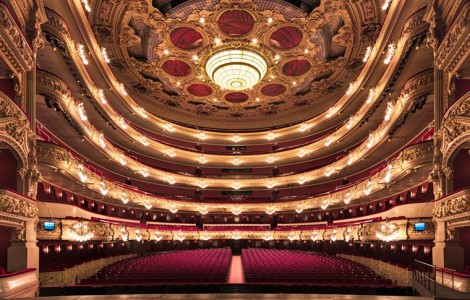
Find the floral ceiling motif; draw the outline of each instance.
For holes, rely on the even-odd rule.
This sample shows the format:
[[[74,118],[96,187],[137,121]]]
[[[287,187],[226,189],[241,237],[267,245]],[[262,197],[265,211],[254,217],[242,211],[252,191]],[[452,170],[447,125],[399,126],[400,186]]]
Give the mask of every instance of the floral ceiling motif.
[[[362,67],[361,59],[367,46],[371,44],[379,30],[379,5],[373,1],[344,3],[340,1],[319,1],[310,13],[281,0],[267,1],[241,0],[233,1],[223,0],[218,3],[199,0],[186,2],[171,9],[164,15],[152,5],[152,1],[139,1],[127,6],[118,1],[103,1],[96,1],[97,12],[91,21],[99,43],[109,49],[113,72],[128,88],[131,95],[150,112],[177,122],[195,126],[200,125],[219,129],[242,122],[255,128],[299,122],[323,112],[333,105],[344,93],[350,81],[358,74]],[[204,68],[207,58],[221,49],[247,49],[261,54],[268,64],[267,74],[252,88],[234,93],[221,88],[211,80]]]

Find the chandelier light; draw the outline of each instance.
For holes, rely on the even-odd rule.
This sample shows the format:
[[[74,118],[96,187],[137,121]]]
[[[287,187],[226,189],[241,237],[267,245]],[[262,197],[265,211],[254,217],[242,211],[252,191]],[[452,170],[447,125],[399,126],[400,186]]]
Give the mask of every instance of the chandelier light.
[[[346,128],[349,129],[351,129],[354,123],[354,118],[351,116],[346,124]]]
[[[236,136],[235,134],[232,138],[232,142],[233,140],[236,144],[237,143],[241,140],[241,137],[240,136],[236,134]]]
[[[71,238],[79,242],[85,242],[91,239],[94,235],[92,231],[88,225],[83,223],[83,222],[82,218],[71,226],[70,232]]]
[[[150,200],[149,202],[148,200],[144,202],[144,205],[147,210],[150,210],[152,207],[152,203],[151,205]]]
[[[121,164],[121,165],[125,166],[127,163],[125,155],[122,153],[121,152],[119,156],[119,160]]]
[[[370,46],[369,45],[366,49],[363,59],[363,62],[367,62],[367,61],[370,56],[372,52],[372,47]]]
[[[384,177],[384,181],[387,183],[389,183],[391,181],[391,177],[394,170],[393,165],[389,163],[387,166],[387,170]]]
[[[311,126],[307,123],[302,123],[299,128],[298,130],[301,132],[303,132],[307,131],[310,127]]]
[[[139,107],[139,111],[141,115],[143,118],[147,118],[148,116],[147,112],[146,111],[143,107]]]
[[[198,186],[201,188],[206,188],[208,185],[206,181],[201,179],[201,180],[198,181]]]
[[[397,224],[391,222],[387,219],[385,224],[381,225],[377,231],[376,234],[377,238],[378,238],[383,241],[388,242],[398,239],[400,234],[399,232],[399,228]]]
[[[209,212],[207,207],[205,206],[201,206],[199,210],[199,211],[201,215],[205,215],[209,213],[207,212]]]
[[[308,154],[308,150],[303,148],[301,149],[300,149],[297,155],[297,156],[301,158]]]
[[[88,178],[86,174],[82,171],[84,171],[84,166],[81,164],[79,164],[78,167],[78,174],[80,178],[80,181],[84,183],[85,182],[86,182]]]
[[[181,242],[183,242],[184,241],[186,236],[185,235],[182,231],[183,230],[178,230],[178,232],[176,234],[175,238]]]
[[[352,83],[350,83],[346,92],[346,95],[350,95],[353,91],[354,87],[354,84]]]
[[[79,44],[77,50],[78,54],[82,60],[82,61],[84,65],[88,65],[89,63],[88,58],[87,60],[85,48],[83,44]]]
[[[313,241],[317,241],[318,237],[318,233],[317,231],[313,231],[311,234],[311,240]]]
[[[232,183],[232,188],[236,190],[240,189],[242,186],[240,183],[241,182],[236,181]]]
[[[209,137],[203,132],[198,132],[200,133],[196,134],[196,137],[200,140],[205,140]]]
[[[88,0],[81,0],[81,2],[84,8],[87,12],[91,12],[91,8],[90,4]]]
[[[121,237],[124,242],[128,241],[128,237],[129,237],[128,233],[125,227],[121,227],[120,229]]]
[[[148,177],[149,175],[148,169],[145,167],[143,167],[140,171],[141,175],[144,177]]]
[[[271,155],[267,157],[266,160],[267,163],[270,164],[274,163],[276,160],[274,156],[272,155]]]
[[[101,53],[103,58],[106,63],[110,63],[111,62],[109,56],[107,52],[107,49],[105,47],[101,47]]]
[[[269,207],[266,209],[266,213],[270,215],[274,214],[276,211],[275,207]]]
[[[205,240],[206,241],[210,239],[210,236],[208,232],[204,232],[200,234],[200,238],[201,240]]]
[[[138,229],[136,230],[135,231],[136,241],[139,242],[141,241],[143,237],[139,229]]]
[[[266,139],[271,141],[275,139],[276,138],[276,134],[272,132],[270,132],[270,133],[266,135]]]
[[[373,99],[375,95],[375,91],[374,89],[370,89],[368,95],[367,100],[366,98],[366,103],[369,103],[367,104],[371,103],[371,102]]]
[[[332,233],[330,235],[330,239],[333,243],[334,242],[337,240],[337,230],[335,229],[333,229]]]
[[[288,238],[290,241],[294,241],[297,237],[296,233],[295,231],[291,231],[288,236]]]
[[[394,104],[392,102],[388,102],[387,105],[386,113],[384,119],[385,121],[389,121],[394,110]]]
[[[124,130],[128,128],[128,126],[124,118],[125,117],[120,117],[119,121],[122,128],[123,130],[124,128]]]
[[[106,148],[106,143],[105,138],[103,133],[101,133],[98,138],[99,140],[100,145],[103,149]]]
[[[236,231],[232,233],[231,238],[235,240],[238,240],[242,238],[242,236],[240,232],[238,231]]]
[[[272,240],[274,239],[273,234],[272,232],[266,232],[263,236],[263,240],[267,241]]]
[[[178,207],[177,209],[176,205],[172,204],[169,206],[169,210],[171,213],[175,213],[178,212]]]
[[[236,215],[240,215],[242,212],[241,208],[238,207],[234,207],[232,210],[232,214]]]
[[[239,91],[248,89],[254,86],[262,80],[266,73],[268,66],[266,60],[259,54],[251,50],[240,48],[242,49],[229,49],[220,51],[211,56],[207,62],[205,68],[208,75],[217,85],[224,89],[235,91]]]
[[[127,192],[121,192],[121,201],[125,204],[127,204],[129,201],[129,199],[126,193]]]
[[[104,94],[104,91],[101,89],[98,90],[98,95],[102,103],[102,104],[106,104],[107,102],[107,100]]]
[[[85,112],[84,105],[83,103],[79,103],[77,106],[78,113],[80,117],[81,120],[83,121],[87,121],[88,118],[87,117]]]
[[[154,232],[155,238],[155,239],[157,242],[163,239],[163,236],[161,232],[157,230],[157,231]]]
[[[108,191],[109,191],[105,183],[106,182],[101,181],[99,184],[99,188],[101,193],[103,196],[107,195]]]
[[[351,199],[351,192],[347,191],[349,192],[346,192],[344,200],[344,202],[346,205],[350,203]]]
[[[266,183],[266,187],[270,189],[276,186],[276,182],[273,180],[268,180]]]
[[[123,83],[120,83],[119,86],[121,93],[125,96],[129,95],[128,94],[126,89]]]
[[[301,175],[298,179],[298,181],[297,179],[298,184],[302,185],[306,182],[308,181],[308,177],[304,175]]]
[[[387,52],[386,56],[384,60],[384,64],[388,64],[390,63],[393,56],[395,52],[396,48],[394,43],[392,43],[388,45]]]

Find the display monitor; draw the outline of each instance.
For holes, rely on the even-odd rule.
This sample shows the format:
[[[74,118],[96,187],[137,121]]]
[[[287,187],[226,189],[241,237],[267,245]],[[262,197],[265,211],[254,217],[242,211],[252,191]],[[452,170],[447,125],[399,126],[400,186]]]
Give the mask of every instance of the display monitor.
[[[43,224],[43,229],[46,231],[53,231],[55,228],[55,223],[52,221],[45,221]]]
[[[425,231],[426,227],[425,223],[421,222],[417,223],[415,223],[414,226],[415,231]]]

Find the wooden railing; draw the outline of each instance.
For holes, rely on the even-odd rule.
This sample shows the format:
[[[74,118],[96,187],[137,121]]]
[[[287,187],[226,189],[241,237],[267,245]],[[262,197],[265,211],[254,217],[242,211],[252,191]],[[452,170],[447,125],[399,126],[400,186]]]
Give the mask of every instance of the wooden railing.
[[[74,285],[79,284],[81,280],[89,277],[97,273],[101,269],[106,266],[128,258],[135,257],[137,254],[129,254],[127,255],[117,256],[99,259],[84,263],[74,267],[64,270],[60,271],[48,272],[39,272],[39,286],[61,286]]]
[[[412,279],[413,274],[412,270],[407,269],[396,265],[371,258],[362,257],[358,256],[343,254],[337,254],[337,256],[345,258],[367,266],[379,275],[388,279],[392,280],[395,284],[403,286],[412,286]]]

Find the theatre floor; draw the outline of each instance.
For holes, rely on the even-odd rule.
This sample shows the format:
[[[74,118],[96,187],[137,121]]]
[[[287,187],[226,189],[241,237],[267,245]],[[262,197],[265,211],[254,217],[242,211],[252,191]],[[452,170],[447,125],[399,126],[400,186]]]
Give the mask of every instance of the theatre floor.
[[[199,299],[218,300],[259,300],[263,299],[270,300],[308,300],[312,299],[319,300],[429,300],[434,298],[428,297],[396,296],[368,295],[346,295],[324,294],[145,294],[143,295],[100,295],[78,296],[68,296],[46,297],[36,298],[34,299],[49,300],[79,300],[112,299],[150,299],[173,300]]]

